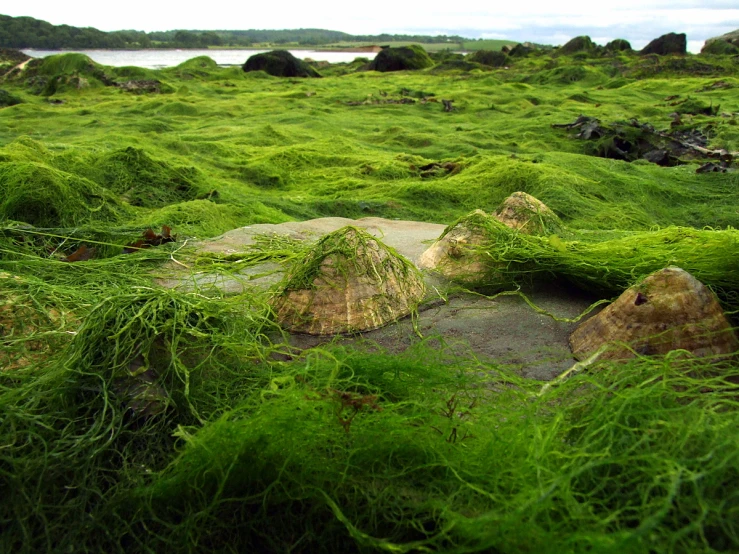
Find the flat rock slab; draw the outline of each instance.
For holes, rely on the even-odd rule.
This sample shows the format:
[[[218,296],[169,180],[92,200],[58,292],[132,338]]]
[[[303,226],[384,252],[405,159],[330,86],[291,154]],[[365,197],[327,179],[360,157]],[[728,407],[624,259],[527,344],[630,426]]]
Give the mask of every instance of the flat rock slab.
[[[291,334],[288,341],[296,348],[306,349],[330,342],[378,347],[391,352],[401,352],[424,339],[430,347],[446,348],[455,355],[500,363],[515,369],[525,376],[542,380],[552,379],[576,363],[567,344],[569,336],[577,324],[557,321],[551,317],[537,313],[520,296],[500,296],[493,299],[462,291],[435,273],[423,272],[429,292],[415,322],[407,318],[380,329],[350,336],[329,337]],[[279,235],[298,240],[313,241],[348,224],[364,229],[415,263],[423,252],[439,237],[447,226],[441,224],[373,218],[353,219],[332,217],[299,222],[253,225],[233,230],[215,238],[192,244],[196,252],[226,254],[245,252],[262,236]],[[227,293],[235,294],[255,288],[264,290],[276,286],[283,276],[284,267],[278,263],[266,262],[243,270],[238,275],[188,271],[176,265],[170,266],[171,274],[159,281],[163,286],[189,289],[214,285]],[[566,285],[553,284],[544,290],[529,291],[527,295],[537,306],[560,318],[572,318],[583,312],[595,299]]]
[[[233,230],[215,238],[197,243],[198,250],[205,252],[230,254],[238,252],[253,244],[257,236],[272,235],[281,235],[300,240],[316,240],[324,235],[346,226],[354,226],[365,230],[415,263],[426,248],[441,235],[447,226],[433,223],[394,220],[372,217],[356,220],[338,217],[328,217],[299,222],[289,222],[278,224],[257,224]]]

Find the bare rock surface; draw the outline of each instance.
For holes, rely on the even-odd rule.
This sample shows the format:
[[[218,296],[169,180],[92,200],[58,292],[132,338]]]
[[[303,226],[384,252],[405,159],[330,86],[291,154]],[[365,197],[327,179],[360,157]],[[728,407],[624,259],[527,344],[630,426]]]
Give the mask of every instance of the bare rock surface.
[[[739,343],[714,294],[691,274],[678,267],[669,267],[650,274],[640,283],[628,289],[615,301],[597,315],[581,324],[572,335],[570,342],[573,351],[578,358],[585,358],[604,346],[613,345],[600,355],[600,359],[619,359],[633,357],[635,353],[647,355],[663,354],[676,349],[686,350],[698,356],[712,356],[732,353],[739,350]]]
[[[333,337],[321,337],[298,333],[289,334],[289,343],[298,348],[308,348],[332,342],[400,352],[422,341],[433,347],[446,347],[457,356],[497,362],[510,367],[531,378],[549,380],[566,370],[575,362],[568,345],[568,338],[578,324],[559,321],[535,311],[519,295],[499,296],[493,299],[465,291],[433,272],[422,272],[428,293],[415,319],[407,317],[377,330]],[[364,229],[417,265],[421,254],[444,232],[445,225],[430,223],[369,218],[356,220],[332,217],[299,222],[254,225],[230,231],[219,237],[187,245],[202,253],[234,254],[247,251],[260,237],[278,234],[298,240],[316,241],[324,235],[347,225],[352,225]],[[276,290],[286,268],[270,261],[244,270],[237,276],[189,270],[174,264],[168,276],[159,281],[164,286],[185,288],[216,286],[229,293],[238,293],[254,288]],[[540,308],[560,318],[574,318],[585,310],[595,299],[580,291],[560,283],[553,283],[544,289],[526,292],[529,299]]]

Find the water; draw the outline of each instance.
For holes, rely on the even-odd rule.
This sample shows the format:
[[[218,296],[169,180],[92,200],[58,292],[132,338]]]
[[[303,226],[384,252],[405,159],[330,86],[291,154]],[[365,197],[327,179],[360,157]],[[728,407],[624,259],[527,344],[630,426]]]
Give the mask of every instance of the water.
[[[152,69],[159,69],[178,65],[187,60],[199,56],[208,56],[215,60],[219,65],[242,65],[250,56],[268,50],[225,49],[146,50],[67,50],[63,52],[78,52],[86,55],[99,64],[111,66],[134,66]],[[359,57],[374,58],[376,54],[371,52],[326,52],[311,50],[289,50],[293,55],[301,59],[310,58],[316,61],[327,61],[333,63],[350,62]],[[31,57],[44,57],[60,53],[60,51],[26,49],[22,51]]]

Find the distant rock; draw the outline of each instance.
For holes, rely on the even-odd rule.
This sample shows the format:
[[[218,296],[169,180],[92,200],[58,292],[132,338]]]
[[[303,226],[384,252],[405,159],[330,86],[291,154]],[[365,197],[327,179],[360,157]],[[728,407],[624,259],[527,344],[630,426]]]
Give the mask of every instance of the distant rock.
[[[651,54],[662,55],[685,55],[687,52],[687,39],[685,33],[668,33],[652,41],[643,49],[638,53],[641,55],[647,55]]]
[[[385,72],[425,69],[432,66],[433,62],[424,49],[418,45],[411,45],[395,48],[386,48],[379,52],[375,58],[370,64],[370,70]]]
[[[263,71],[273,76],[282,77],[313,77],[320,78],[321,76],[314,68],[307,63],[295,57],[289,52],[285,50],[274,50],[269,52],[257,54],[250,57],[242,67],[244,72]]]
[[[586,52],[588,53],[596,51],[596,45],[594,44],[589,36],[579,36],[572,39],[562,46],[557,51],[557,55],[569,55],[581,52]]]
[[[615,39],[605,45],[605,51],[609,53],[617,52],[630,51],[632,50],[631,44],[627,40],[621,39]]]
[[[705,43],[701,50],[701,54],[723,55],[735,55],[739,54],[739,29],[718,37],[709,38]]]
[[[510,63],[510,58],[506,53],[501,51],[480,50],[471,53],[467,57],[468,61],[492,67],[504,67]]]
[[[510,57],[524,57],[536,50],[535,46],[528,42],[518,44],[511,49],[508,53]]]

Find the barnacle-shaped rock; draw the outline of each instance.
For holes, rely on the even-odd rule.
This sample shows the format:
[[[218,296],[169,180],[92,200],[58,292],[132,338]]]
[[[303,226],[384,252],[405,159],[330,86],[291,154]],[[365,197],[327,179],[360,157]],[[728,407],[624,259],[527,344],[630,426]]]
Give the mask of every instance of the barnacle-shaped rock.
[[[626,343],[608,349],[601,355],[601,359],[618,359],[632,357],[634,352],[647,355],[664,353],[681,348],[699,356],[729,354],[739,350],[739,343],[713,293],[689,273],[677,267],[669,267],[651,274],[640,283],[628,289],[614,302],[598,314],[582,323],[570,336],[570,345],[575,356],[581,359],[589,356],[607,343]]]
[[[493,216],[503,224],[511,228],[527,234],[546,235],[560,233],[563,227],[562,222],[556,214],[542,202],[525,192],[515,192],[503,201]]]
[[[485,228],[490,224],[492,218],[483,211],[478,209],[464,217],[445,229],[440,238],[421,255],[418,261],[418,266],[422,269],[432,269],[442,274],[447,278],[471,285],[478,284],[486,279],[490,270],[488,258],[483,251],[483,245],[489,241],[489,235]]]
[[[355,227],[348,226],[324,236],[306,256],[288,273],[283,290],[273,298],[272,305],[279,323],[288,330],[317,335],[328,335],[376,329],[411,313],[423,296],[425,287],[418,271],[411,263],[368,233]]]

